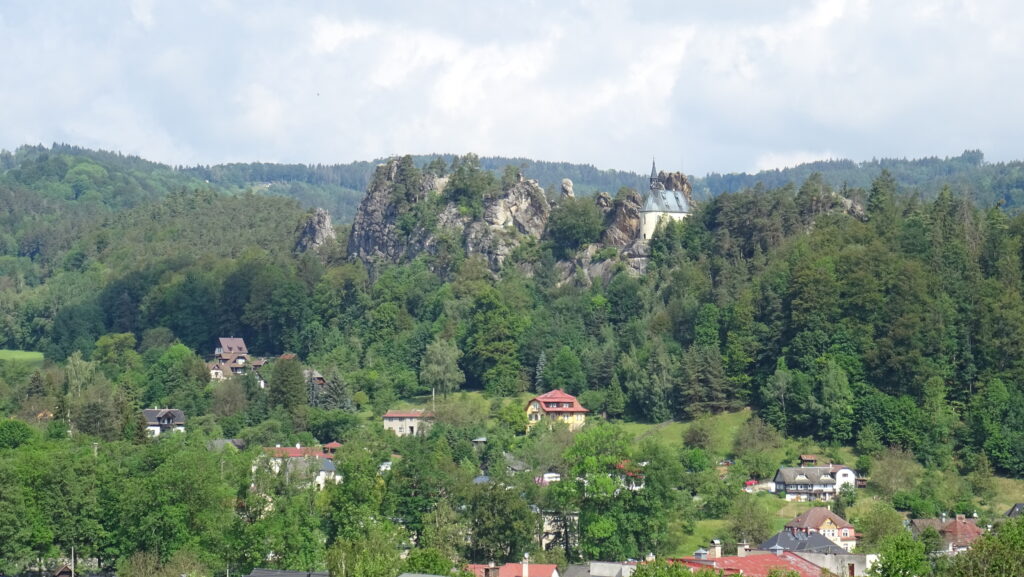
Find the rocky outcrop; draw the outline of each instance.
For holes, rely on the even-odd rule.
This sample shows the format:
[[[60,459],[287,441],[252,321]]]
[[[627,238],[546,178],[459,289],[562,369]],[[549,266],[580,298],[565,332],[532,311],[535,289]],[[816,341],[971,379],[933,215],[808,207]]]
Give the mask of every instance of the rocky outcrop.
[[[640,212],[642,205],[642,199],[638,193],[631,191],[612,204],[609,210],[610,214],[606,217],[607,227],[602,234],[602,241],[605,245],[623,248],[631,244],[639,238],[641,225]],[[598,205],[603,206],[599,194]],[[611,201],[609,197],[605,202]]]
[[[476,220],[453,203],[444,203],[436,196],[442,194],[444,181],[426,174],[418,176],[417,182],[406,182],[397,166],[400,160],[392,160],[379,167],[353,222],[348,248],[350,257],[358,258],[373,268],[379,264],[407,262],[422,253],[438,256],[438,267],[443,267],[443,255],[453,241],[459,243],[467,255],[481,254],[493,271],[499,271],[508,257],[526,237],[540,239],[546,227],[550,208],[543,191],[536,181],[520,179],[503,190],[489,195],[483,199],[483,217]]]
[[[348,241],[348,255],[359,259],[371,266],[388,262],[396,263],[416,255],[417,249],[415,240],[405,231],[399,231],[398,222],[401,213],[408,209],[407,205],[422,201],[434,188],[434,177],[428,174],[418,176],[411,182],[399,177],[400,161],[394,158],[385,164],[379,165],[355,216]]]
[[[565,178],[561,182],[561,193],[562,197],[574,198],[574,194],[573,183],[571,179]]]
[[[661,170],[658,175],[658,179],[662,184],[666,190],[674,190],[682,192],[688,201],[692,204],[692,186],[688,178],[684,173],[678,172],[667,173]]]
[[[299,226],[296,231],[297,240],[294,250],[297,254],[312,250],[317,251],[329,241],[335,240],[336,234],[331,222],[331,218],[327,210],[317,207]]]

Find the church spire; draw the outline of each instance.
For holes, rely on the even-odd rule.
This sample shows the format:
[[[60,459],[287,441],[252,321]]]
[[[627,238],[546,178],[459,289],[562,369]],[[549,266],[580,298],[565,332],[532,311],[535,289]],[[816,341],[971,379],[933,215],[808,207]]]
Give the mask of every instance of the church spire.
[[[657,181],[657,179],[658,175],[656,167],[655,160],[652,156],[652,168],[650,178],[651,185],[652,184]]]

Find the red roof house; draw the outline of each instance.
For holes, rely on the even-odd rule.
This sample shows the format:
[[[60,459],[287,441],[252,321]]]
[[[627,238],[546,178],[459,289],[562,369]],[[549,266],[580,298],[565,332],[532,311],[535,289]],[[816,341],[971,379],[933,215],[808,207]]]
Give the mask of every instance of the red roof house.
[[[478,577],[559,577],[556,564],[516,563],[507,563],[500,566],[481,564],[468,564],[466,569]]]
[[[791,552],[785,551],[778,554],[771,554],[739,556],[726,556],[714,558],[700,559],[693,557],[669,560],[670,562],[685,564],[694,571],[708,568],[721,571],[723,575],[741,575],[745,577],[767,577],[773,569],[796,572],[801,577],[821,577],[822,569],[816,565]]]
[[[577,430],[584,425],[586,415],[589,411],[581,406],[576,397],[557,389],[532,398],[526,406],[529,426],[545,419],[565,423],[570,430]]]

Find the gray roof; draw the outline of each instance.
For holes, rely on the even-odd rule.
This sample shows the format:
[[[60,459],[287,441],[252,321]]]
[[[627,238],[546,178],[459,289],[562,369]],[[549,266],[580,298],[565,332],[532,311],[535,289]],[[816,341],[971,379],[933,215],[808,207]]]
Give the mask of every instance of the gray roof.
[[[329,572],[318,572],[296,571],[279,570],[255,568],[247,577],[330,577]]]
[[[180,409],[143,409],[143,415],[148,425],[156,425],[160,424],[159,420],[164,417],[170,417],[171,421],[174,425],[185,425],[185,414]]]
[[[683,192],[660,189],[653,189],[648,192],[642,212],[690,213],[690,208],[689,203]]]
[[[770,550],[774,547],[779,547],[783,550],[795,552],[837,554],[847,554],[846,550],[834,543],[822,534],[814,532],[810,533],[798,533],[794,534],[787,531],[781,531],[756,547],[760,550]]]
[[[568,565],[562,577],[590,577],[590,570],[589,565],[581,564],[574,565]]]
[[[822,485],[835,484],[835,480],[833,472],[846,467],[834,465],[833,466],[817,467],[787,467],[779,469],[774,479],[775,483],[796,484],[811,484]]]
[[[318,458],[320,465],[320,470],[326,472],[332,473],[336,472],[336,467],[332,460],[325,458],[321,457]]]

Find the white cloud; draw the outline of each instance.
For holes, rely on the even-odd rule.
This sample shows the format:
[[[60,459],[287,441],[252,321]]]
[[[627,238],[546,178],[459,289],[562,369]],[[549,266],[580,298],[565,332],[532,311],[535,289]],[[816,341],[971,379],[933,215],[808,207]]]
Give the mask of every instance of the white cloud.
[[[1023,51],[1024,6],[1010,0],[883,3],[873,0],[795,0],[766,7],[758,2],[688,6],[662,2],[657,8],[615,0],[568,4],[516,1],[495,6],[453,0],[431,3],[321,5],[184,1],[169,12],[151,0],[132,0],[128,6],[74,4],[55,9],[31,0],[10,0],[0,15],[0,66],[6,73],[0,92],[0,147],[13,148],[27,141],[74,140],[84,145],[131,151],[166,163],[271,160],[294,162],[342,162],[404,152],[474,152],[587,162],[604,167],[644,170],[652,155],[665,159],[686,157],[687,170],[697,173],[765,167],[842,154],[853,157],[945,155],[983,144],[988,158],[998,160],[1017,156],[1024,115],[1015,98],[1024,88],[1020,70]]]
[[[366,39],[378,34],[379,28],[375,25],[369,23],[356,21],[350,22],[345,22],[320,15],[313,19],[311,29],[311,52],[315,54],[332,53],[350,43]]]
[[[133,19],[144,28],[148,29],[152,27],[155,21],[154,14],[154,0],[131,0],[130,8]]]
[[[754,166],[747,170],[757,171],[791,167],[801,164],[822,160],[834,159],[838,157],[830,151],[821,151],[817,152],[801,150],[792,150],[794,151],[774,152],[767,152],[758,156],[755,161]]]

